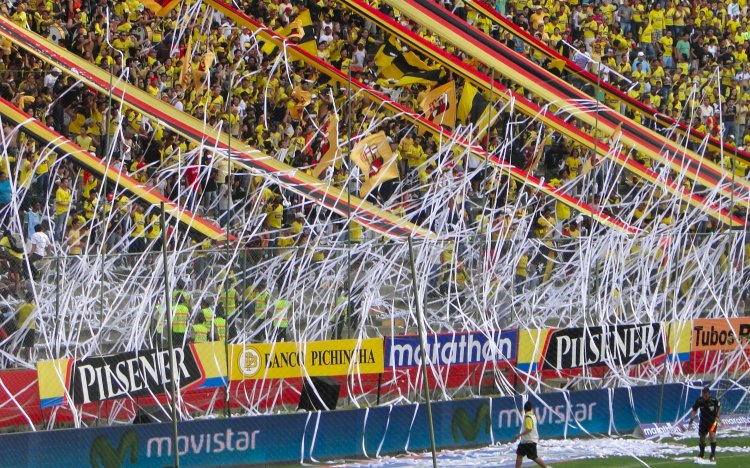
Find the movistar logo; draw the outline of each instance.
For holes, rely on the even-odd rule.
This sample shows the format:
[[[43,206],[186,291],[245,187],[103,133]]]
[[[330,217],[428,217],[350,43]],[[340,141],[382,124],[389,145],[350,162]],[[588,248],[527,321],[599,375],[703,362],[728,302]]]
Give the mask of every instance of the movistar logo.
[[[123,467],[129,453],[129,465],[136,465],[138,458],[138,441],[136,432],[133,430],[129,430],[122,435],[116,449],[113,448],[105,437],[101,435],[95,438],[90,450],[90,463],[92,467],[115,468],[119,468]]]
[[[465,441],[474,441],[479,435],[483,426],[486,434],[490,434],[491,421],[489,407],[489,403],[483,403],[477,410],[475,417],[472,420],[464,408],[460,408],[454,412],[451,425],[452,433],[455,442],[459,442],[459,431]]]

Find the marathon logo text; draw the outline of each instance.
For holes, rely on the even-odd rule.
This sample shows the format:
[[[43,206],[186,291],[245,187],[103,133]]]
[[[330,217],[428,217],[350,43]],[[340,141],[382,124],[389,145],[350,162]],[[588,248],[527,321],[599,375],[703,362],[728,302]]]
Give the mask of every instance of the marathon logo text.
[[[632,365],[648,361],[665,353],[665,342],[660,323],[648,324],[577,328],[558,330],[551,333],[544,360],[543,369],[552,370],[570,369],[583,367]]]
[[[426,357],[429,364],[438,366],[502,361],[515,362],[517,355],[518,335],[515,329],[494,331],[487,335],[480,332],[428,335],[426,339]],[[396,336],[386,340],[386,367],[409,367],[421,365],[421,356],[420,341],[418,336]]]

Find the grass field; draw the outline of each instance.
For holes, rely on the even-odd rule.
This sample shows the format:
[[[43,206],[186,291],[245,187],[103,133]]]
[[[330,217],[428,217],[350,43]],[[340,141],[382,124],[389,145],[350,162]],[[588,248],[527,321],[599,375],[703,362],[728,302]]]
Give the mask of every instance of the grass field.
[[[649,466],[664,468],[692,466],[705,466],[696,462],[692,457],[697,455],[698,439],[689,439],[687,440],[672,440],[668,442],[696,448],[694,454],[678,456],[671,458],[643,458],[639,460],[633,457],[614,457],[564,461],[556,461],[552,466],[561,466],[567,468],[579,467],[584,468],[592,467],[601,468],[614,467],[631,468]],[[750,452],[739,453],[732,451],[732,447],[750,447],[750,437],[718,439],[716,465],[707,465],[728,468],[750,468]],[[537,466],[534,464],[526,461],[523,466]],[[710,448],[707,447],[706,462]]]

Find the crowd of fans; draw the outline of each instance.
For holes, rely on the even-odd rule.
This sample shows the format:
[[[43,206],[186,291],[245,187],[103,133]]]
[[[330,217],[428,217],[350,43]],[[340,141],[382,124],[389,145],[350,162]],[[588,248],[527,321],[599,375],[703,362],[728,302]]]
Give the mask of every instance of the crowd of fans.
[[[530,235],[542,238],[581,235],[592,227],[562,204],[539,210],[546,202],[506,178],[476,169],[478,165],[436,159],[439,143],[398,119],[384,119],[388,114],[357,93],[350,99],[344,86],[334,85],[315,69],[300,62],[281,60],[279,50],[255,39],[253,32],[204,7],[193,17],[176,11],[160,19],[137,1],[38,1],[3,3],[0,10],[19,25],[47,37],[103,69],[175,107],[292,166],[310,172],[328,147],[326,132],[334,109],[339,113],[339,128],[362,132],[369,121],[380,120],[377,129],[386,131],[399,162],[399,189],[376,190],[369,199],[401,212],[445,181],[472,174],[471,193],[448,201],[448,216],[432,217],[427,204],[413,219],[436,229],[475,229],[495,240],[510,239],[515,225],[512,216],[487,217],[470,206],[472,196],[487,196],[494,208],[526,199],[525,212],[539,212]],[[703,131],[749,144],[747,81],[750,77],[746,49],[750,44],[747,6],[732,2],[677,3],[670,1],[646,5],[637,0],[617,4],[610,2],[549,1],[539,4],[497,0],[493,7],[545,42],[632,96]],[[224,226],[243,225],[251,217],[264,225],[253,241],[289,258],[292,246],[308,243],[320,212],[264,180],[230,167],[225,160],[211,161],[209,153],[126,105],[114,105],[107,95],[90,90],[4,39],[0,44],[0,96],[139,181]],[[9,268],[5,286],[11,292],[21,290],[24,277],[34,278],[41,258],[54,254],[81,255],[101,241],[109,253],[138,253],[159,248],[162,227],[157,212],[97,179],[11,127],[3,128],[7,149],[0,157],[0,212],[3,260],[9,267],[30,259],[29,268]],[[330,0],[244,0],[238,3],[246,14],[276,31],[295,22],[303,10],[310,9],[316,56],[420,113],[418,104],[429,89],[455,78],[460,93],[462,82],[447,71],[434,85],[418,84],[394,88],[381,78],[376,59],[379,48],[390,39],[372,24]],[[583,147],[541,128],[537,122],[518,124],[519,115],[502,114],[483,142],[487,149],[545,177],[556,187],[580,177],[589,157]],[[599,183],[600,192],[575,193],[631,223],[668,223],[679,213],[679,204],[663,208],[647,200],[631,212],[623,210],[618,191],[605,193]],[[491,22],[467,9],[463,1],[441,2],[460,16],[537,62],[546,62],[518,38],[498,31]],[[439,36],[402,17],[381,1],[368,1],[433,43],[441,43]],[[361,243],[365,235],[360,224],[339,222],[329,225],[352,243]],[[341,161],[321,177],[343,189],[349,172]],[[503,141],[504,126],[517,124],[525,133],[510,149]],[[454,273],[443,274],[458,284],[468,280],[446,252]],[[14,212],[22,213],[23,230],[13,229],[10,220]],[[630,194],[637,181],[624,178],[621,193]],[[517,270],[525,277],[534,262],[527,257]],[[736,161],[737,176],[745,178],[747,165]],[[541,164],[536,150],[538,141],[545,150]],[[633,155],[650,166],[649,155]],[[629,114],[645,124],[648,117]]]

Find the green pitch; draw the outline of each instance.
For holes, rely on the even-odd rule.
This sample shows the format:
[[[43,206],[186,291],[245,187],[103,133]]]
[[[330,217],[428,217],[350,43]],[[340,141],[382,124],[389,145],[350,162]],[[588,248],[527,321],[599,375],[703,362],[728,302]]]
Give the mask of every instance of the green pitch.
[[[669,468],[673,467],[702,466],[713,466],[727,468],[750,468],[750,453],[739,453],[723,450],[729,447],[750,447],[750,437],[718,439],[716,465],[699,464],[694,461],[691,454],[676,456],[672,458],[643,458],[639,460],[632,457],[614,457],[564,461],[557,461],[551,465],[556,466],[561,466],[565,468],[582,467],[600,468],[615,467],[621,468],[650,467]],[[697,455],[697,438],[680,441],[669,441],[672,443],[695,447],[695,455]],[[705,460],[707,461],[710,448],[707,446]],[[537,466],[525,462],[523,466]]]

